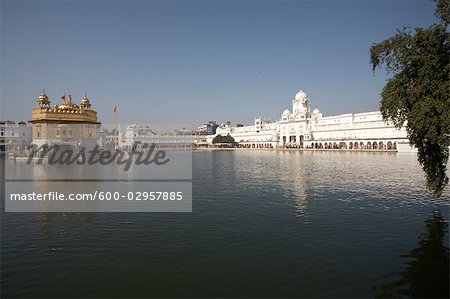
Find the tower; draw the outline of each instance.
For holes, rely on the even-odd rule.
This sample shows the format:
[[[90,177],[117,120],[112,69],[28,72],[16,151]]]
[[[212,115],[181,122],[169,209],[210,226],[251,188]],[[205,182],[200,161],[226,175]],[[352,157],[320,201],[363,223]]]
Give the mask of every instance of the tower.
[[[297,119],[302,118],[306,118],[309,111],[309,102],[310,102],[306,94],[303,90],[300,89],[292,102],[292,110],[295,118]]]

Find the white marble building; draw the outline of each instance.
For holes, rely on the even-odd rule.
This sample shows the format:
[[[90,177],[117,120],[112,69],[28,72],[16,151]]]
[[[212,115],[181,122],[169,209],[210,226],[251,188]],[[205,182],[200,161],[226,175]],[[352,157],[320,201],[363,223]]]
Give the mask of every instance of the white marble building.
[[[216,131],[216,135],[211,135],[207,136],[208,143],[212,143],[214,137],[219,134],[223,136],[230,134],[241,146],[246,147],[250,147],[257,148],[261,147],[270,148],[270,147],[274,148],[278,146],[279,142],[279,127],[277,123],[273,123],[258,116],[255,120],[254,125],[250,126],[243,126],[237,127],[230,124],[224,125],[219,126]]]
[[[157,148],[191,148],[193,142],[192,133],[182,130],[176,130],[169,132],[155,132],[150,126],[134,124],[130,125],[124,124],[120,126],[118,134],[119,142],[119,147],[125,149],[132,149],[134,145],[138,149],[147,149],[153,144],[155,144]]]
[[[5,151],[9,150],[14,151],[23,151],[31,145],[32,139],[32,127],[28,124],[22,121],[23,122],[16,123],[7,119],[6,121],[0,121],[0,151]]]
[[[310,101],[305,92],[300,90],[292,101],[292,110],[285,109],[282,113],[279,121],[271,123],[259,117],[255,119],[254,125],[238,127],[230,125],[222,125],[217,129],[216,134],[226,135],[230,134],[241,147],[252,148],[274,148],[278,147],[297,148],[350,149],[373,149],[382,150],[413,151],[409,144],[405,128],[397,129],[393,124],[384,121],[379,111],[360,113],[352,113],[330,116],[324,116],[317,107],[311,113]],[[210,135],[207,141],[211,143],[215,135]]]

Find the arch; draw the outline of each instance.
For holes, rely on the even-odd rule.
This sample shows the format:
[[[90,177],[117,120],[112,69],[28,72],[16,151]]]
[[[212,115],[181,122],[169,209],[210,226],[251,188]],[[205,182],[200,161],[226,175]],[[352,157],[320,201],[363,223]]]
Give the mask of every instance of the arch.
[[[387,144],[387,149],[389,150],[393,149],[393,146],[391,141],[388,141]]]
[[[377,149],[378,147],[378,145],[376,141],[374,141],[372,147],[373,149]]]
[[[361,140],[360,144],[360,148],[363,149],[364,149],[364,144]]]
[[[349,149],[353,149],[354,145],[353,146],[353,142],[350,142],[348,146]]]
[[[382,150],[384,149],[384,144],[381,140],[378,145],[378,148]]]
[[[340,142],[338,146],[339,149],[347,149],[347,146],[345,142]]]
[[[367,149],[372,149],[372,143],[371,142],[367,142]]]
[[[302,148],[303,147],[304,139],[304,135],[300,135],[299,138],[299,144]]]

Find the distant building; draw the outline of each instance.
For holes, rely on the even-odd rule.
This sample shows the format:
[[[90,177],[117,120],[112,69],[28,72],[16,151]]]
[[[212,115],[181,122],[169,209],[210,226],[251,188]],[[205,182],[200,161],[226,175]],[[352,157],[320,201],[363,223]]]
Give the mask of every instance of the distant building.
[[[413,151],[414,149],[410,147],[405,126],[398,130],[392,123],[384,121],[379,111],[360,113],[351,113],[332,116],[324,116],[317,107],[311,113],[310,101],[305,92],[300,90],[292,101],[292,111],[286,109],[282,112],[280,120],[274,123],[259,117],[255,118],[254,125],[248,126],[233,126],[228,122],[219,126],[215,133],[225,135],[230,134],[241,147],[252,148],[274,148],[278,147],[295,148],[351,149],[371,149],[406,151]],[[208,142],[212,143],[213,135],[208,137]]]
[[[97,119],[97,113],[93,108],[88,98],[84,96],[79,105],[72,102],[71,94],[68,97],[68,102],[66,103],[65,95],[63,104],[51,106],[51,101],[43,90],[37,101],[37,106],[32,109],[32,143],[39,147],[47,145],[56,145],[73,148],[85,148],[89,150],[93,149],[98,141],[98,131],[100,127],[100,123]]]
[[[104,148],[108,150],[113,150],[115,147],[115,131],[114,129],[110,131],[105,133],[105,141]]]
[[[97,135],[97,144],[100,148],[104,149],[106,144],[106,133],[102,125],[98,128]]]
[[[8,120],[5,121],[0,121],[0,151],[4,151],[8,150],[15,151],[23,151],[31,145],[32,139],[32,127],[23,121],[16,124],[15,122]]]
[[[204,124],[198,127],[195,133],[198,135],[212,135],[216,134],[216,130],[218,126],[215,121],[210,121],[206,124]]]
[[[222,124],[218,127],[216,131],[216,135],[220,134],[221,136],[231,135],[238,144],[242,147],[260,148],[261,147],[269,148],[273,148],[277,147],[279,140],[277,132],[277,123],[271,123],[267,120],[260,117],[256,117],[253,126],[245,126],[241,125],[237,126],[234,126],[229,122]],[[212,144],[212,141],[215,136],[208,136],[208,142]]]
[[[120,127],[119,138],[119,147],[126,149],[133,149],[134,146],[138,149],[143,149],[150,148],[151,144],[156,144],[156,147],[161,148],[191,148],[193,143],[192,132],[189,132],[184,129],[180,130],[176,130],[169,132],[155,132],[149,126],[145,126],[134,124],[130,125],[123,125]]]

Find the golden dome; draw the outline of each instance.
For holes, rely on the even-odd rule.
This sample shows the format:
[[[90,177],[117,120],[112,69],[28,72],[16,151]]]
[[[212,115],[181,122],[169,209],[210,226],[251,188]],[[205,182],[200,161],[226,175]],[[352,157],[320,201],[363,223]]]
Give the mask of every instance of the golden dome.
[[[82,99],[80,104],[84,106],[90,106],[90,102],[88,98],[86,97],[88,96],[84,96]]]
[[[80,104],[80,108],[81,107],[85,109],[90,109],[92,105],[91,105],[89,100],[86,95],[85,93],[85,95],[82,99]]]
[[[44,106],[44,105],[47,106],[50,104],[50,101],[48,97],[45,93],[45,91],[43,91],[39,97],[37,101],[38,104]]]
[[[55,105],[55,110],[60,111],[65,111],[69,112],[76,111],[78,110],[78,106],[72,102],[72,100],[71,95],[67,96],[69,97],[68,101],[63,104],[57,105]]]

